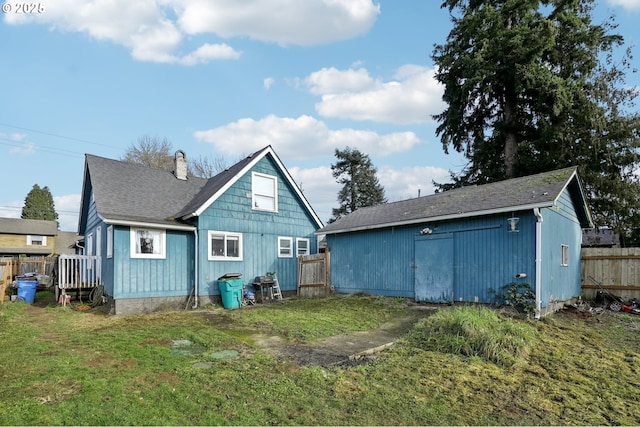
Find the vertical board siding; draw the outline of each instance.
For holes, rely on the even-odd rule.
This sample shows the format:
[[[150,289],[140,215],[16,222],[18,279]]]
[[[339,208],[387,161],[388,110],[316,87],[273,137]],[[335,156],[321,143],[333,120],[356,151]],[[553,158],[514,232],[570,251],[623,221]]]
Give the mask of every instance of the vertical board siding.
[[[117,299],[168,296],[187,296],[193,285],[194,271],[193,267],[194,253],[193,234],[188,232],[166,230],[166,259],[142,259],[130,257],[130,229],[126,227],[114,227],[114,257],[119,261],[115,263],[114,274],[114,284],[113,297]]]
[[[509,232],[507,222],[511,215],[498,215],[449,223],[448,228],[454,232],[454,300],[459,301],[490,303],[496,301],[489,289],[498,291],[504,286],[514,282],[531,284],[535,283],[535,218],[531,212],[514,213],[519,219],[518,232]],[[528,276],[523,279],[515,279],[518,273],[524,273]]]
[[[415,268],[415,240],[448,233],[453,236],[454,242],[453,270],[454,274],[454,299],[464,301],[493,302],[488,288],[498,289],[503,285],[516,281],[515,274],[526,273],[528,278],[519,280],[535,283],[535,218],[532,212],[520,212],[519,232],[510,234],[507,230],[507,218],[511,215],[501,215],[436,223],[426,223],[418,225],[330,235],[326,237],[332,258],[331,281],[337,292],[344,293],[362,292],[390,296],[414,297]],[[428,226],[434,231],[432,235],[420,236],[420,230]]]
[[[227,273],[237,272],[242,273],[245,284],[250,284],[256,276],[261,276],[269,272],[276,272],[282,291],[295,291],[297,287],[297,277],[296,238],[308,238],[310,253],[317,253],[317,240],[314,235],[316,228],[314,221],[270,156],[266,156],[236,182],[207,209],[199,218],[198,230],[199,234],[199,276],[201,294],[219,294],[217,279]],[[208,261],[208,230],[243,233],[243,261]],[[252,181],[252,171],[277,177],[278,185],[278,212],[267,212],[252,209],[251,203]],[[291,237],[293,242],[293,256],[289,258],[278,258],[278,237]]]
[[[566,189],[561,195],[554,207],[541,210],[543,218],[542,229],[542,276],[541,281],[542,291],[540,296],[542,308],[548,306],[550,302],[559,301],[565,301],[581,295],[581,250],[582,230],[572,201]],[[561,245],[569,245],[569,266],[561,266],[562,256]]]
[[[349,233],[344,233],[326,236],[331,258],[331,283],[337,292],[344,293],[362,292],[381,295],[409,297],[413,298],[414,294],[414,236],[419,232],[419,228],[413,227],[395,227],[386,229]]]

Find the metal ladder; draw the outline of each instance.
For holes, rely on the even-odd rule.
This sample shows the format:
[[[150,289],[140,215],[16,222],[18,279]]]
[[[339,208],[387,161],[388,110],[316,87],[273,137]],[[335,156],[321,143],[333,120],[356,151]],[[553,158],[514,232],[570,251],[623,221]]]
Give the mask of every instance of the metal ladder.
[[[271,277],[273,281],[272,293],[272,297],[276,300],[281,300],[283,299],[281,291],[277,277],[275,272],[268,272],[267,275]]]

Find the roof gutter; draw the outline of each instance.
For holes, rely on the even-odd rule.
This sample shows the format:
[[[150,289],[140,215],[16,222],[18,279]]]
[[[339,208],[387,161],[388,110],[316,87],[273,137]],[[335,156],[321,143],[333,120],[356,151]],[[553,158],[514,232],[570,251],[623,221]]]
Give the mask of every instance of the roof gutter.
[[[106,224],[124,226],[146,228],[164,229],[184,231],[192,231],[196,229],[194,226],[175,224],[163,224],[143,222],[136,221],[120,220],[114,220],[102,217],[101,218]]]
[[[536,303],[535,318],[540,320],[541,312],[542,274],[542,227],[543,217],[540,209],[536,207],[533,212],[537,219],[535,229],[535,269],[536,273],[535,284],[535,293]]]

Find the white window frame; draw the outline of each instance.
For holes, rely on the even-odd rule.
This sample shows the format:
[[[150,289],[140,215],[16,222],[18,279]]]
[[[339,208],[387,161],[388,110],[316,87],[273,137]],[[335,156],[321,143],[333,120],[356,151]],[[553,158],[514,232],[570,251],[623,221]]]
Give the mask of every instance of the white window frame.
[[[278,258],[293,258],[293,237],[284,237],[278,236]],[[288,247],[284,246],[283,242],[288,242]]]
[[[296,238],[296,255],[299,256],[309,255],[310,253],[310,239],[306,238]],[[300,242],[306,242],[306,249],[301,250],[300,246]]]
[[[146,228],[136,228],[132,227],[130,230],[130,258],[147,259],[166,259],[166,230],[162,229]],[[149,253],[141,252],[141,248],[139,244],[140,233],[146,233],[152,241],[154,249],[153,248],[154,253]]]
[[[85,254],[89,256],[93,255],[94,237],[93,233],[89,233],[86,237],[85,244]]]
[[[252,172],[252,209],[256,210],[272,212],[278,212],[278,182],[276,176],[269,175],[256,172]],[[273,203],[264,203],[268,200]],[[272,205],[272,206],[264,207],[267,205]]]
[[[243,234],[241,233],[223,231],[209,230],[207,234],[208,242],[207,246],[208,250],[208,260],[213,261],[243,261]],[[238,244],[238,256],[236,257],[227,255],[227,243],[230,238],[237,238]],[[213,237],[223,237],[223,247],[224,253],[214,255],[212,252],[213,247],[212,242]]]
[[[47,236],[37,235],[27,235],[26,240],[26,244],[29,246],[46,246],[47,244]],[[40,242],[39,244],[33,242]]]
[[[107,231],[106,252],[106,257],[108,258],[112,258],[113,256],[113,227],[114,226],[110,225],[107,227]]]
[[[102,236],[102,228],[103,227],[99,226],[96,228],[95,243],[95,255],[99,257],[101,257],[102,253],[102,248],[101,244]]]
[[[562,243],[561,248],[561,266],[565,267],[569,266],[569,257],[570,259],[569,246]]]

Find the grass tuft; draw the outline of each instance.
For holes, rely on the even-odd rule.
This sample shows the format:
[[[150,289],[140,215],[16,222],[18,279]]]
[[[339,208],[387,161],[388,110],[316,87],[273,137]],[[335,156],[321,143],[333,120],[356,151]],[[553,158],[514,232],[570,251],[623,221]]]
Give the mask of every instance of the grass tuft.
[[[484,307],[464,306],[441,311],[423,320],[408,334],[407,339],[412,345],[427,350],[456,354],[469,357],[480,357],[500,365],[511,366],[526,359],[532,346],[535,342],[536,332],[532,326],[524,322],[512,319],[502,318],[493,310]]]

